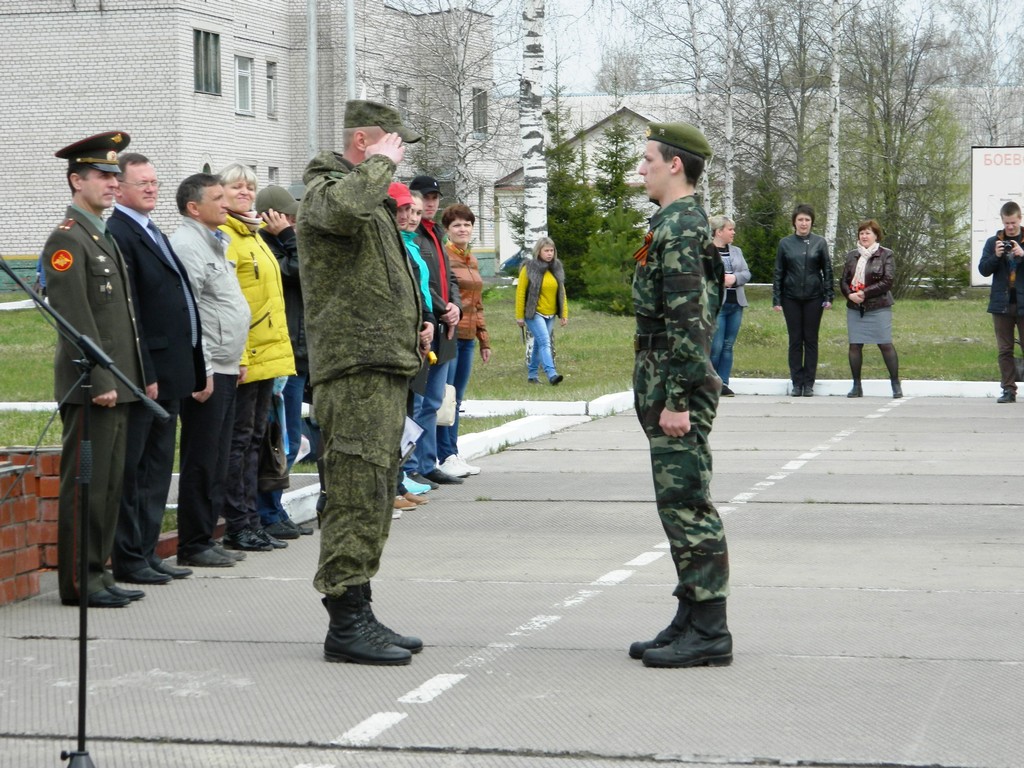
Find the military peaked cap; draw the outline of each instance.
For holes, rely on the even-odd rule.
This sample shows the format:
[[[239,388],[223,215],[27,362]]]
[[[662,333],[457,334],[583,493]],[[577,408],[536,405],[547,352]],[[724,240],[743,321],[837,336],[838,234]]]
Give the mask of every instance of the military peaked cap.
[[[123,131],[113,131],[95,135],[72,144],[56,152],[55,157],[68,160],[70,164],[85,164],[104,172],[115,173],[120,173],[120,169],[117,164],[119,152],[127,148],[131,137]]]

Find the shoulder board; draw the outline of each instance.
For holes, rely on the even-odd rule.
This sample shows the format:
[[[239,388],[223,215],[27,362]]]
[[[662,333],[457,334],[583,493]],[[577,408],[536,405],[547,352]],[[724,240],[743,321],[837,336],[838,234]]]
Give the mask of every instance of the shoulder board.
[[[70,230],[75,223],[75,219],[69,217],[63,222],[59,225],[58,229],[63,230]]]

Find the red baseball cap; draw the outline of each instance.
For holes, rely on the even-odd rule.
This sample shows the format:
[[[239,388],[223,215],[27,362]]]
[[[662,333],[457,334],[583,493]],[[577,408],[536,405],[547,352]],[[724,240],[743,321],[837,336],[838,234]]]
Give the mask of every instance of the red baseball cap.
[[[394,199],[399,207],[413,204],[413,198],[408,187],[404,184],[397,182],[392,182],[389,186],[388,193],[390,197]]]

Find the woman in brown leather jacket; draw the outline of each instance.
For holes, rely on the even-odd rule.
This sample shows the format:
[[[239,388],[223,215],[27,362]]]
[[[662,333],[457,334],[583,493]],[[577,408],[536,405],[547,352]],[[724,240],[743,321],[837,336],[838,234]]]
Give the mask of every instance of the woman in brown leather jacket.
[[[894,302],[891,292],[895,269],[893,252],[879,244],[882,232],[877,220],[869,219],[858,223],[858,248],[847,253],[839,289],[847,299],[847,317],[849,348],[849,361],[854,385],[847,397],[854,398],[863,396],[861,381],[862,351],[865,343],[878,345],[889,374],[893,398],[902,398],[902,391],[898,373],[898,356],[892,340],[892,306]]]

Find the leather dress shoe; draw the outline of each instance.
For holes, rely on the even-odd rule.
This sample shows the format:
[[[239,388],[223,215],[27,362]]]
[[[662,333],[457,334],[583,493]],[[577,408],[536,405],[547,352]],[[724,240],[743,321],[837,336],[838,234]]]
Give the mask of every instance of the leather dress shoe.
[[[117,597],[126,599],[130,601],[135,601],[145,597],[145,592],[141,590],[126,589],[113,585],[106,588],[108,592]]]
[[[152,566],[153,570],[166,575],[170,576],[174,579],[181,579],[192,575],[192,570],[188,568],[171,565],[165,561],[161,561],[160,563]]]
[[[814,383],[810,384],[805,384],[802,390],[802,397],[810,397],[814,396]]]
[[[106,589],[102,589],[89,595],[87,599],[87,603],[89,607],[100,608],[117,608],[127,606],[131,601],[127,598],[119,597],[112,593]],[[79,605],[79,598],[62,598],[61,603],[66,606],[75,606]]]
[[[288,525],[286,521],[282,520],[265,526],[263,530],[272,537],[279,539],[286,539],[291,540],[298,539],[302,534],[292,526]]]
[[[257,551],[271,551],[273,546],[259,537],[253,529],[249,528],[245,528],[234,533],[228,533],[224,535],[222,545],[225,549],[234,550]]]
[[[172,579],[171,575],[160,572],[148,566],[144,567],[126,574],[116,576],[118,581],[127,583],[138,584],[156,585],[169,583]]]
[[[288,546],[287,542],[281,540],[270,534],[263,528],[253,529],[255,536],[264,542],[270,545],[272,549],[282,549]]]
[[[437,468],[422,476],[426,479],[440,485],[449,484],[463,484],[463,479],[451,476],[438,469]]]
[[[1004,389],[1001,396],[997,399],[997,403],[1003,404],[1008,403],[1015,403],[1016,399],[1016,395],[1014,391],[1009,389]]]
[[[218,543],[214,543],[212,546],[212,551],[216,552],[217,554],[239,562],[245,560],[247,556],[246,551],[234,550],[228,550],[224,548]]]
[[[202,551],[190,556],[183,557],[178,555],[178,563],[196,567],[233,567],[237,561],[227,553],[221,554],[215,549],[211,548]]]
[[[792,384],[791,395],[793,397],[799,397],[803,396],[803,385]]]
[[[551,385],[557,385],[561,383],[564,379],[564,378],[561,374],[557,374],[550,378],[549,381]]]

